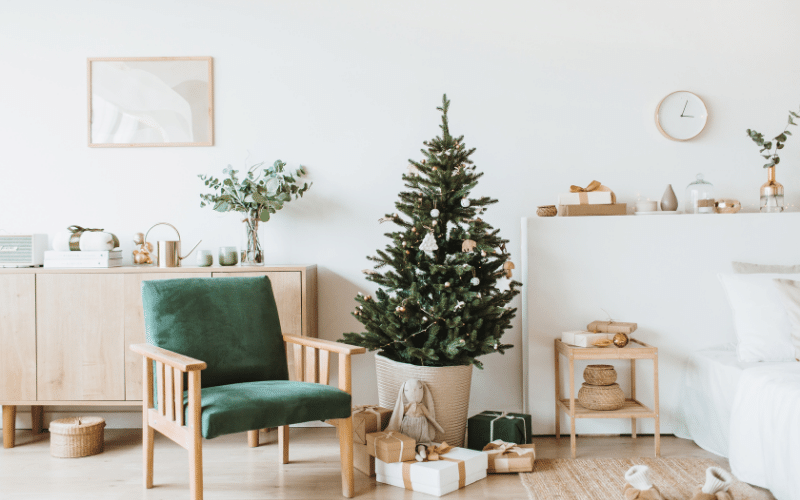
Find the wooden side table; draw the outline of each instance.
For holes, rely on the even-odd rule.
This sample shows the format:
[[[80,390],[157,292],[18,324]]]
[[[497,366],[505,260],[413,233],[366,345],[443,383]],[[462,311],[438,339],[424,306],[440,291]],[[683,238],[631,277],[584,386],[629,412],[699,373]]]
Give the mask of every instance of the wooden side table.
[[[571,457],[576,458],[576,440],[575,421],[579,418],[630,418],[632,439],[636,439],[636,418],[653,418],[655,426],[654,436],[656,457],[660,456],[659,388],[658,383],[658,352],[657,348],[632,338],[625,348],[612,347],[602,348],[593,347],[589,348],[576,347],[565,344],[559,339],[555,339],[555,384],[556,436],[559,440],[561,436],[560,422],[562,410],[570,417],[571,429]],[[576,402],[574,360],[610,360],[612,359],[630,359],[631,398],[625,400],[624,406],[617,410],[602,411],[585,409]],[[635,363],[636,359],[653,359],[654,409],[651,409],[636,399],[636,390]],[[569,368],[569,399],[562,399],[560,373],[560,354],[568,358]]]

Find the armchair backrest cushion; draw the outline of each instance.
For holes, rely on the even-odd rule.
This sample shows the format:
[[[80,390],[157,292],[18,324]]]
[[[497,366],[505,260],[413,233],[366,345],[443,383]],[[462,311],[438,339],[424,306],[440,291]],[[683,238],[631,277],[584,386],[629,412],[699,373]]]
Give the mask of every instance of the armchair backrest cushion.
[[[276,304],[268,276],[228,278],[198,278],[144,281],[142,287],[146,339],[149,344],[207,362],[207,367],[202,373],[203,388],[245,382],[288,379],[287,359]]]

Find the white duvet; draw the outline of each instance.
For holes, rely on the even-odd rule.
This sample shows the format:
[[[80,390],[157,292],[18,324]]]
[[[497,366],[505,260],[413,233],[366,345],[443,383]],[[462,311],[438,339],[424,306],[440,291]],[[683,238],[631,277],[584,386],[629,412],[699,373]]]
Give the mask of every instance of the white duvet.
[[[800,363],[774,363],[744,370],[741,375],[731,414],[729,453],[730,466],[737,479],[769,489],[778,500],[800,500]]]

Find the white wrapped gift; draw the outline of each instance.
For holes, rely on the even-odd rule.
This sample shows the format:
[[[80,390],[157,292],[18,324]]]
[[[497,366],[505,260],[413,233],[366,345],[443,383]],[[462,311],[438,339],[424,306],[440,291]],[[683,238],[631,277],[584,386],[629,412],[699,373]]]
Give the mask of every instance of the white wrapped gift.
[[[584,331],[570,331],[566,332],[562,332],[562,336],[561,341],[567,344],[578,347],[593,347],[593,343],[599,340],[613,340],[614,334],[604,333],[595,333]]]
[[[597,204],[612,204],[612,192],[608,191],[595,191],[591,192],[585,192],[567,193],[559,194],[558,199],[558,205],[574,205]]]
[[[444,442],[440,448],[429,447],[429,460],[422,462],[409,462],[385,463],[379,459],[375,460],[376,481],[386,484],[436,496],[443,496],[487,477],[488,455],[482,452],[463,448],[449,447]],[[448,450],[444,453],[438,454],[436,450]]]

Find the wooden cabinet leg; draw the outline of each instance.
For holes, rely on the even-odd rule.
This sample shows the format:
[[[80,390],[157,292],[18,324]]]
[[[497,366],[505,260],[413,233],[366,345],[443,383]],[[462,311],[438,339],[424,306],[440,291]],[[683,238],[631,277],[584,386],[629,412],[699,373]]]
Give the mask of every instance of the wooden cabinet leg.
[[[561,433],[560,427],[561,421],[561,417],[560,400],[561,396],[560,377],[560,354],[557,348],[555,348],[555,359],[554,359],[555,375],[555,433],[557,441],[560,441]]]
[[[35,436],[41,433],[43,429],[43,406],[39,405],[31,406],[32,431]]]
[[[636,400],[636,376],[635,359],[631,359],[630,362],[631,366],[630,371],[631,395],[631,399]],[[636,431],[636,418],[631,418],[631,435],[634,440],[637,436]]]
[[[570,441],[572,458],[576,458],[576,428],[575,407],[576,403],[575,398],[575,385],[574,364],[574,360],[571,356],[569,359],[569,376],[570,404],[571,436]]]
[[[279,447],[281,451],[281,463],[286,464],[289,462],[289,425],[278,427],[279,441]]]
[[[15,445],[15,437],[16,413],[17,407],[14,405],[4,405],[2,408],[3,432],[3,444],[4,448],[13,448]]]
[[[252,448],[260,446],[259,445],[259,430],[251,430],[247,432],[248,444],[248,446]]]
[[[657,355],[653,358],[654,368],[654,409],[655,413],[654,426],[655,456],[660,458],[660,414],[659,393],[658,370],[658,360]]]

